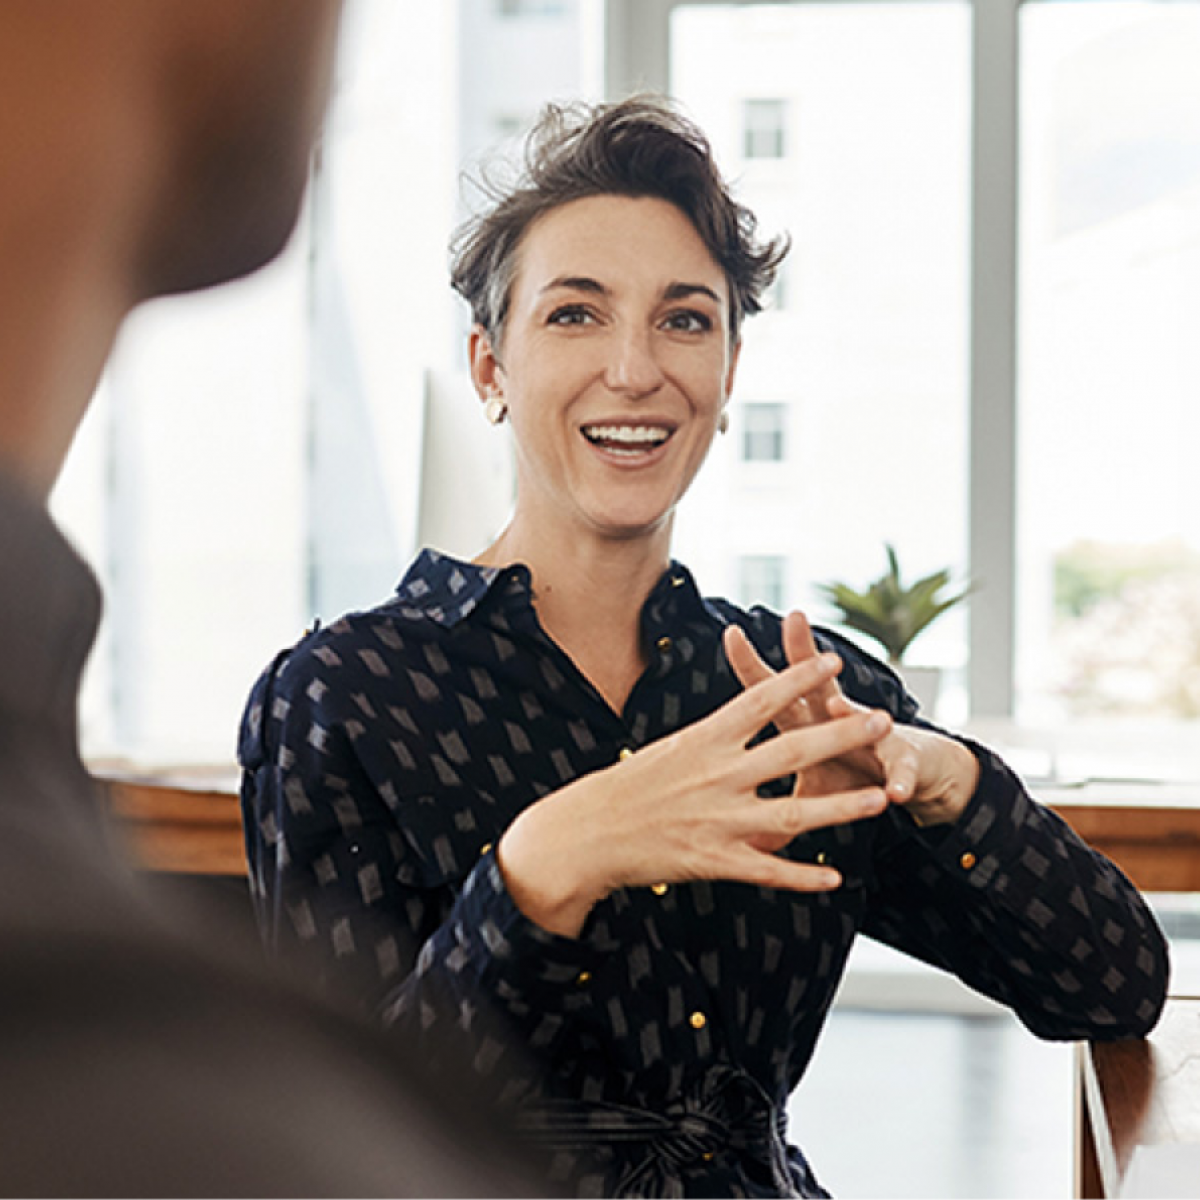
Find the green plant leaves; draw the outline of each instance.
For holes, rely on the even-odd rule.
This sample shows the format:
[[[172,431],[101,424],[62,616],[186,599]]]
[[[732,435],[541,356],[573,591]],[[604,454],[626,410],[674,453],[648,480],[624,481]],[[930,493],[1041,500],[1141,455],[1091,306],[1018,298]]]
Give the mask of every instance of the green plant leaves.
[[[939,595],[950,583],[950,571],[943,569],[922,578],[907,587],[903,584],[896,554],[892,545],[885,544],[889,570],[864,591],[838,581],[816,585],[820,594],[840,612],[842,624],[875,639],[885,648],[890,662],[899,663],[911,642],[940,615],[960,602],[973,590],[970,583],[950,595]]]

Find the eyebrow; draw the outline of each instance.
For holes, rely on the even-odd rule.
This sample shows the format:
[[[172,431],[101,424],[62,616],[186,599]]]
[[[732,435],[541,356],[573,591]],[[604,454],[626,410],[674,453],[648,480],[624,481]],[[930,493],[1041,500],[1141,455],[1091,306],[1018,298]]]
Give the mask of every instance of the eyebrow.
[[[569,289],[604,295],[609,294],[609,289],[598,281],[590,277],[582,276],[559,276],[546,283],[540,290],[541,295],[557,289]]]
[[[557,289],[568,289],[603,295],[610,295],[610,289],[600,282],[588,276],[560,276],[551,280],[540,289],[542,295]],[[707,285],[680,281],[669,284],[664,292],[664,299],[671,301],[685,299],[698,295],[706,296],[719,305],[723,302],[715,291]]]
[[[713,289],[704,284],[681,282],[670,284],[663,295],[666,300],[677,300],[686,299],[696,295],[706,296],[719,305],[723,302]]]

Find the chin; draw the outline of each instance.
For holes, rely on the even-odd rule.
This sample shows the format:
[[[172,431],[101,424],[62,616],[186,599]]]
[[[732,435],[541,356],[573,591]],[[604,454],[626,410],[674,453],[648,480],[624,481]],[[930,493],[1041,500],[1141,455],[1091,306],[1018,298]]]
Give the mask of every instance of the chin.
[[[234,281],[252,274],[275,260],[287,246],[295,230],[300,210],[300,197],[297,193],[294,203],[283,206],[276,203],[270,211],[248,212],[242,222],[227,221],[209,237],[199,238],[185,236],[172,254],[155,254],[153,267],[147,274],[146,296],[161,296],[192,292]],[[198,232],[204,223],[197,221],[186,233]]]
[[[309,174],[309,158],[305,143],[297,135],[264,149],[259,140],[247,139],[214,146],[211,138],[205,140],[197,162],[160,206],[158,218],[146,231],[141,255],[143,298],[196,291],[243,278],[275,260],[288,244],[300,218]]]
[[[673,509],[665,513],[659,512],[652,516],[643,515],[639,516],[630,515],[617,518],[610,515],[607,519],[594,522],[594,528],[607,540],[618,542],[631,542],[658,537],[670,534],[674,513]]]

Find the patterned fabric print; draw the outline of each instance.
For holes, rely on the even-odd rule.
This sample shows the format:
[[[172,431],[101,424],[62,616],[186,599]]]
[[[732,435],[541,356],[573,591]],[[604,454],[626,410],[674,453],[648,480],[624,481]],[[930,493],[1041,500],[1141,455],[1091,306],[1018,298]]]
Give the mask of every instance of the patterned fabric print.
[[[552,1154],[552,1186],[582,1194],[822,1195],[800,1154],[779,1140],[784,1104],[806,1068],[856,933],[866,933],[949,971],[1013,1009],[1033,1032],[1054,1039],[1140,1035],[1158,1019],[1168,977],[1165,943],[1149,911],[1125,877],[1029,796],[996,755],[967,741],[982,765],[978,792],[955,827],[920,831],[903,810],[796,839],[785,852],[799,861],[823,856],[845,876],[837,893],[798,896],[726,881],[618,891],[596,908],[579,940],[556,937],[524,918],[507,893],[492,848],[514,817],[539,798],[711,712],[739,691],[720,647],[723,627],[736,621],[772,665],[783,665],[779,616],[701,599],[687,570],[673,563],[644,605],[641,628],[652,662],[617,715],[538,626],[526,567],[486,570],[426,551],[412,566],[392,601],[311,634],[264,671],[248,703],[240,740],[247,847],[259,920],[268,944],[314,947],[391,1021],[430,1036],[458,1027],[482,1085],[525,1107]],[[845,692],[904,721],[923,724],[892,671],[834,633],[817,630],[818,643],[843,655]]]

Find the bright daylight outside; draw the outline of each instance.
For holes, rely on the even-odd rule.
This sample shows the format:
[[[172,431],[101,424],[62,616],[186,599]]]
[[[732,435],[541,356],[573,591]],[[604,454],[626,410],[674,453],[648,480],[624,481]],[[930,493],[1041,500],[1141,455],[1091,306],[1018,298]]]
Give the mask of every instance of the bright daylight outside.
[[[1193,4],[1029,4],[1022,10],[1020,339],[1021,529],[1019,597],[1021,712],[1031,724],[1074,722],[1089,728],[1106,718],[1125,718],[1158,761],[1139,755],[1135,733],[1118,742],[1126,760],[1103,768],[1117,772],[1198,776],[1200,695],[1200,399],[1200,117],[1194,66],[1200,57],[1200,6]]]
[[[82,732],[92,755],[149,762],[231,762],[235,718],[257,669],[312,622],[384,597],[421,541],[468,553],[505,519],[510,475],[477,415],[463,371],[464,315],[445,282],[446,243],[464,208],[459,172],[524,129],[545,98],[600,95],[601,3],[427,5],[359,0],[351,4],[338,90],[305,223],[287,259],[259,279],[207,296],[149,306],[124,337],[55,499],[58,512],[101,571],[111,610],[88,677]],[[836,579],[864,584],[883,570],[888,542],[910,578],[946,567],[959,582],[971,573],[967,528],[970,330],[972,69],[969,3],[676,5],[671,26],[670,87],[711,136],[723,166],[769,233],[787,230],[794,246],[764,314],[748,323],[732,421],[680,515],[676,550],[709,592],[776,606],[799,605],[828,623],[820,585]],[[1018,548],[1015,717],[1041,754],[1030,761],[1038,774],[1200,779],[1200,477],[1193,462],[1200,435],[1200,117],[1193,72],[1200,55],[1200,3],[1026,3],[1020,17]],[[916,640],[909,660],[943,669],[940,720],[966,721],[967,605],[957,606]]]

